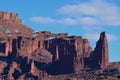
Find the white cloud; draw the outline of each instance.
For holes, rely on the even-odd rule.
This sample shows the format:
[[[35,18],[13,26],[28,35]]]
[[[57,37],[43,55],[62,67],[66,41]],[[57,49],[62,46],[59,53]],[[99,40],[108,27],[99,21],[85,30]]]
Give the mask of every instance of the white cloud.
[[[78,23],[79,22],[75,19],[69,18],[65,18],[57,21],[59,24],[70,25],[77,25]]]
[[[96,21],[102,24],[102,25],[115,26],[120,26],[120,13],[119,15],[120,11],[120,7],[119,7],[114,4],[101,0],[91,0],[91,1],[78,4],[74,5],[66,5],[58,9],[58,11],[60,14],[67,15],[74,17],[77,17],[82,18],[83,16],[87,17],[85,16],[90,16],[94,18],[96,18]],[[94,23],[92,22],[88,22],[92,24]],[[85,21],[86,23],[86,20]]]
[[[39,16],[37,17],[32,17],[30,20],[34,22],[43,23],[54,23],[55,21],[56,20],[48,17],[43,17]]]
[[[90,26],[99,25],[100,24],[97,20],[96,18],[90,17],[83,17],[79,18],[81,24],[86,26]]]
[[[58,12],[61,14],[64,14],[72,16],[76,16],[85,15],[94,15],[92,14],[96,15],[98,10],[95,10],[97,9],[92,6],[91,7],[89,3],[80,3],[82,4],[72,5],[66,5],[62,7],[59,9],[58,8]]]
[[[87,38],[92,41],[98,41],[98,40],[100,36],[100,34],[87,34],[83,36],[86,38]],[[106,36],[107,36],[108,41],[115,41],[119,39],[119,37],[111,34],[107,34]]]
[[[118,36],[112,35],[113,34],[108,34],[107,36],[109,41],[115,41],[119,39]]]
[[[45,24],[47,23],[48,24],[52,24],[50,23],[55,24],[53,23],[58,24],[70,26],[72,25],[76,26],[75,25],[79,26],[78,25],[80,26],[81,25],[84,27],[89,26],[93,26],[101,24],[96,20],[98,19],[91,17],[87,17],[75,18],[71,18],[69,17],[61,19],[55,19],[47,17],[32,17],[30,20],[33,22]]]
[[[68,18],[58,19],[59,20],[47,17],[32,17],[30,20],[33,22],[45,24],[47,23],[48,24],[52,24],[50,23],[55,24],[69,25],[77,25],[78,24],[78,20],[72,18]]]
[[[57,19],[50,17],[44,17],[40,16],[40,17],[38,16],[31,18],[31,21],[44,24],[55,24],[69,26],[79,26],[86,31],[91,31],[96,30],[96,31],[101,29],[106,26],[112,26],[110,27],[116,26],[120,26],[120,7],[112,3],[108,2],[105,0],[90,0],[86,2],[85,1],[78,4],[72,5],[65,5],[60,8],[57,10],[59,14],[60,17],[57,17]]]

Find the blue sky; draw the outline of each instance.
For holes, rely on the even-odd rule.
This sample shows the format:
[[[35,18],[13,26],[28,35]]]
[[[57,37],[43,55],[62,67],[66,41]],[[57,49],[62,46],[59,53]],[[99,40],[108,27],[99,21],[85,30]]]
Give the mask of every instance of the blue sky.
[[[120,0],[2,0],[0,3],[0,10],[3,11],[11,12],[15,12],[19,14],[19,18],[22,20],[25,25],[27,25],[36,31],[48,30],[54,33],[66,32],[67,33],[70,35],[74,35],[81,36],[84,38],[88,38],[91,45],[93,49],[94,49],[96,42],[98,39],[100,32],[105,31],[107,35],[108,39],[109,47],[109,57],[110,61],[120,61],[120,51],[119,53],[120,45],[120,4]]]

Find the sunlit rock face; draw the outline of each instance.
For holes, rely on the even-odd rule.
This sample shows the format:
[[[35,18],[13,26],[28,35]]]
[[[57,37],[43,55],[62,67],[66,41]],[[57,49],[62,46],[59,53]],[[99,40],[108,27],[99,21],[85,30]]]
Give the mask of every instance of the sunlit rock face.
[[[28,35],[32,33],[33,31],[33,30],[26,26],[22,24],[22,22],[18,17],[17,13],[1,12],[0,10],[0,34],[4,33],[8,33],[6,34],[11,33],[22,33],[20,34],[24,33],[24,35]]]

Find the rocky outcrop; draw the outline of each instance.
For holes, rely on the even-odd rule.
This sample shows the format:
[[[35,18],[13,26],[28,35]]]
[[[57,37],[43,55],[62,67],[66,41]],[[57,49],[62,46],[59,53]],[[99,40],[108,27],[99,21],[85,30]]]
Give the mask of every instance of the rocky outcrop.
[[[88,58],[89,57],[91,52],[92,52],[92,48],[91,48],[89,43],[87,39],[83,39],[83,54],[84,52],[83,56],[86,58]]]
[[[102,32],[100,35],[100,37],[96,44],[96,46],[91,56],[91,61],[93,62],[94,60],[94,63],[91,63],[91,67],[93,67],[94,69],[94,67],[98,68],[102,68],[106,67],[109,63],[108,54],[108,45],[107,38],[105,34],[105,32]]]
[[[35,50],[30,58],[35,61],[37,61],[41,63],[47,63],[45,64],[50,63],[52,62],[52,57],[51,53],[46,50],[47,49],[41,48],[39,48]]]
[[[103,72],[108,74],[109,75],[116,75],[120,74],[120,62],[112,62],[106,67],[105,68]]]
[[[8,65],[6,61],[0,61],[0,75],[2,75],[6,66]]]
[[[60,38],[47,38],[45,41],[45,49],[46,49],[52,53],[53,55],[53,62],[59,62],[55,65],[57,66],[56,71],[57,72],[58,70],[58,73],[73,73],[71,72],[77,73],[79,72],[82,67],[83,69],[84,63],[83,59],[86,58],[88,58],[92,50],[87,39],[82,39],[82,37],[78,36],[70,36],[72,37]],[[69,65],[69,69],[68,67]]]
[[[0,19],[6,20],[10,20],[10,19],[14,20],[18,20],[18,15],[15,13],[2,12],[0,12]]]
[[[20,68],[21,70],[26,72],[31,72],[32,75],[36,76],[40,75],[44,75],[42,73],[45,75],[50,74],[59,74],[76,73],[80,73],[82,68],[98,68],[98,69],[106,67],[109,64],[108,59],[108,54],[107,50],[108,50],[107,44],[107,40],[104,31],[102,34],[101,32],[100,38],[97,43],[94,51],[92,51],[92,48],[91,48],[87,39],[84,39],[80,36],[62,36],[48,32],[37,32],[30,36],[24,36],[16,34],[10,36],[12,37],[7,36],[6,35],[7,39],[1,40],[0,47],[1,45],[1,54],[9,58],[13,61],[15,61],[20,64],[23,68]],[[25,71],[25,67],[26,69],[29,65],[29,68]],[[26,64],[25,66],[24,66],[21,65]],[[22,62],[20,61],[24,61],[24,63]],[[40,77],[42,76],[38,76]]]
[[[18,80],[30,78],[32,79],[36,79],[50,75],[62,74],[77,73],[77,74],[81,73],[81,70],[85,68],[94,69],[103,69],[109,64],[108,55],[108,45],[107,38],[105,34],[105,32],[102,32],[94,50],[93,51],[91,47],[88,40],[84,39],[80,36],[70,36],[69,37],[67,33],[61,33],[55,34],[47,31],[35,32],[22,24],[21,20],[19,20],[17,14],[15,13],[0,12],[0,31],[1,29],[0,36],[0,65],[1,63],[0,70],[0,74],[1,78],[8,79],[18,79]]]
[[[24,33],[24,35],[30,35],[33,31],[33,30],[26,26],[22,24],[22,22],[19,18],[18,20],[18,15],[16,13],[2,12],[0,10],[0,34],[7,33],[5,34],[14,33],[22,33],[20,34]]]
[[[36,62],[32,61],[31,66],[31,70],[30,71],[32,75],[37,76],[39,77],[37,78],[43,77],[47,77],[48,76],[45,70],[40,70],[39,66],[34,63]]]

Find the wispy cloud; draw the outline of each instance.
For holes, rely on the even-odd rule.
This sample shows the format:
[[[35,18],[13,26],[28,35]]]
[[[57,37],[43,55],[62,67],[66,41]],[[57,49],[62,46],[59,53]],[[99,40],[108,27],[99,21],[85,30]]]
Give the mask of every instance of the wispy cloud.
[[[77,4],[71,5],[65,5],[57,9],[56,15],[58,12],[58,16],[56,16],[57,18],[48,17],[38,16],[33,17],[30,19],[32,22],[36,22],[42,24],[54,24],[68,26],[79,26],[86,32],[98,31],[103,30],[105,26],[112,26],[110,27],[120,26],[120,7],[114,4],[109,2],[106,0],[88,0],[86,3],[85,1]]]
[[[100,35],[98,34],[87,34],[83,36],[86,38],[87,38],[92,41],[97,41],[98,40]],[[119,37],[111,34],[107,34],[106,36],[107,36],[108,41],[115,41],[119,40]]]
[[[87,17],[75,18],[68,17],[61,19],[55,19],[48,17],[43,17],[37,16],[39,17],[33,17],[29,19],[33,22],[44,24],[59,24],[69,26],[79,26],[77,25],[85,27],[86,26],[93,26],[101,24],[97,21],[97,19],[91,17]]]
[[[33,22],[42,23],[54,23],[56,20],[49,17],[45,17],[39,16],[37,17],[33,17],[29,19]]]
[[[57,20],[57,23],[67,25],[77,25],[78,24],[78,20],[71,18],[63,18],[65,19]]]
[[[115,26],[120,26],[120,13],[119,15],[120,11],[120,7],[117,6],[112,3],[107,2],[104,0],[105,1],[101,0],[91,0],[88,2],[86,2],[74,5],[66,5],[58,9],[58,11],[60,14],[67,15],[74,17],[83,18],[84,15],[84,17],[88,16],[87,17],[89,16],[96,19],[94,23],[96,24],[96,21],[102,24],[102,25]],[[89,23],[93,24],[93,22],[89,22]],[[85,22],[86,22],[86,20],[82,21]]]
[[[80,20],[79,21],[81,25],[85,26],[89,26],[100,25],[100,23],[98,22],[96,18],[90,17],[82,17],[78,19]]]
[[[71,18],[67,18],[59,19],[55,19],[47,17],[43,17],[37,16],[39,17],[33,17],[29,19],[33,22],[44,24],[56,24],[67,25],[71,26],[69,25],[77,25],[78,24],[78,20]]]
[[[119,40],[119,37],[111,34],[108,34],[107,36],[109,41],[114,41]]]

